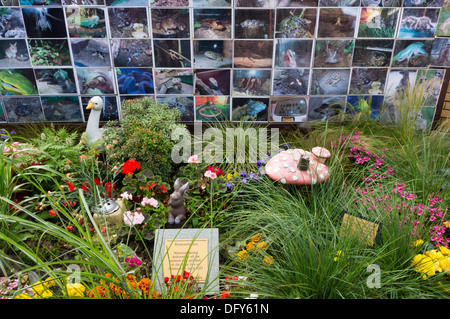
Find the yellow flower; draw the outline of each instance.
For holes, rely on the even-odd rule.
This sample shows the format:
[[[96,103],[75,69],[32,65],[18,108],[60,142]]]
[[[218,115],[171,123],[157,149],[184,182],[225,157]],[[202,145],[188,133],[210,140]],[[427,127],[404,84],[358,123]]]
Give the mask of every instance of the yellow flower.
[[[228,179],[226,180],[231,180],[233,177],[234,176],[230,173],[228,173],[226,178]]]
[[[263,241],[259,242],[256,246],[257,251],[258,249],[265,250],[267,249],[267,243]]]
[[[82,284],[78,283],[68,283],[66,286],[67,294],[68,296],[73,297],[82,297],[84,296],[85,288]],[[66,291],[63,291],[64,295],[66,295]]]
[[[264,262],[270,265],[274,262],[273,256],[268,256],[264,258],[263,261]]]
[[[416,248],[418,246],[422,244],[423,244],[424,241],[421,239],[414,241],[413,244]]]
[[[34,298],[41,299],[48,298],[53,296],[53,294],[50,290],[46,289],[44,290],[38,294],[35,294]]]
[[[336,254],[336,258],[335,256],[333,260],[335,261],[338,261],[340,256],[344,254],[342,252],[340,249]]]
[[[31,288],[34,293],[34,297],[37,298],[47,298],[52,296],[53,294],[47,287],[45,284],[40,281],[37,281]]]
[[[261,235],[259,234],[255,234],[257,235],[253,235],[251,238],[251,241],[255,243],[259,242],[261,239]]]
[[[238,255],[237,255],[240,260],[245,261],[248,257],[249,255],[247,250],[243,250],[239,252]]]
[[[443,246],[440,246],[439,248],[441,252],[444,256],[450,256],[450,249],[447,248]]]
[[[249,251],[254,248],[255,244],[254,242],[250,241],[246,246],[246,250]]]
[[[17,299],[31,299],[31,296],[25,293],[23,293],[18,295],[14,298]]]
[[[446,221],[445,223],[444,221],[444,225],[447,227],[445,228],[450,228],[450,221]]]
[[[53,278],[49,277],[46,279],[45,280],[43,284],[45,285],[45,286],[50,288],[51,287],[55,286],[55,282],[54,282]]]
[[[428,276],[436,275],[435,274],[437,269],[435,262],[429,257],[425,255],[419,254],[413,258],[412,265],[415,269],[415,271],[421,273],[424,279]]]

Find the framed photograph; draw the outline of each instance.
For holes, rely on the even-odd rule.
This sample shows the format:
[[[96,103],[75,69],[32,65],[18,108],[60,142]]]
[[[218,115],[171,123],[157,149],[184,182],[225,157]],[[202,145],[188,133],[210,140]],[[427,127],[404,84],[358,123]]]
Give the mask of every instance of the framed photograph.
[[[436,30],[440,9],[426,8],[427,9],[417,8],[404,8],[403,11],[402,18],[399,29],[398,38],[433,38]]]
[[[123,8],[115,7],[109,7],[108,10],[109,23],[110,27],[111,38],[149,38],[148,22],[147,15],[147,8],[138,8],[140,7],[133,8],[127,7]]]
[[[100,116],[100,122],[113,121],[119,120],[119,111],[117,102],[117,98],[114,96],[101,96],[103,103],[103,109]],[[85,96],[81,98],[83,115],[85,123],[88,121],[91,110],[86,108],[92,96]]]
[[[69,36],[75,38],[105,38],[107,34],[106,28],[105,15],[105,10],[101,8],[85,7],[66,7],[65,9],[68,28]]]
[[[349,94],[362,94],[379,95],[383,95],[387,76],[388,68],[353,68],[352,71]]]
[[[230,7],[231,5],[231,0],[192,0],[193,6],[196,7]]]
[[[270,121],[275,122],[304,122],[307,120],[308,102],[308,96],[297,96],[295,97],[272,97],[271,100],[270,117]]]
[[[275,22],[274,11],[273,9],[236,9],[234,12],[235,15],[234,20],[235,27],[234,30],[234,37],[237,39],[273,39],[273,31]]]
[[[359,12],[359,8],[349,7],[351,8],[321,8],[319,17],[318,38],[343,37],[348,37],[353,38],[355,34],[356,20]]]
[[[1,100],[0,101],[0,122],[5,123],[3,122],[7,122],[6,115],[6,114],[2,105],[3,104]]]
[[[36,96],[34,97],[7,97],[3,98],[3,106],[9,123],[30,123],[41,122],[45,121],[40,99],[40,98]]]
[[[347,102],[345,110],[346,115],[351,117],[351,116],[361,112],[360,105],[362,104],[370,106],[370,120],[378,120],[381,111],[383,106],[384,100],[384,96],[360,95],[349,95],[347,98]]]
[[[194,66],[197,68],[232,68],[233,48],[233,40],[193,40],[194,62]]]
[[[394,48],[394,54],[392,60],[391,67],[425,67],[429,65],[430,61],[431,51],[435,40],[396,40]]]
[[[5,96],[12,95],[37,95],[38,93],[34,74],[33,69],[29,68],[25,69],[0,69],[0,93]]]
[[[61,0],[19,0],[20,5],[23,6],[56,6],[61,5]]]
[[[444,80],[445,70],[435,69],[417,69],[416,83],[416,87],[420,90],[424,90],[424,97],[422,102],[422,106],[431,107],[436,107],[438,101],[442,86],[443,80]]]
[[[233,69],[233,96],[267,96],[271,95],[271,89],[272,83],[271,78],[271,70],[243,69]]]
[[[388,76],[385,87],[385,93],[386,101],[394,101],[403,98],[404,95],[409,93],[410,91],[414,89],[417,74],[417,70],[405,68],[406,69],[391,69]]]
[[[110,66],[110,55],[108,41],[107,39],[75,39],[70,39],[74,64],[77,67],[103,67]]]
[[[176,94],[185,95],[187,94],[192,95],[194,91],[194,78],[192,69],[156,69],[155,72],[155,94]]]
[[[299,40],[295,39],[276,39],[275,57],[275,61],[274,63],[275,67],[292,68],[299,68],[297,67],[309,68],[311,65],[311,61],[313,41],[312,39],[303,39]]]
[[[62,0],[62,5],[65,6],[71,6],[69,5],[76,6],[78,5],[83,6],[103,6],[105,5],[105,1],[103,0]]]
[[[377,40],[379,39],[366,40],[356,39],[352,65],[358,67],[389,67],[393,50],[394,40]]]
[[[108,6],[131,7],[147,7],[148,3],[147,0],[105,0],[105,4]]]
[[[28,42],[31,59],[33,66],[72,66],[72,62],[70,56],[68,41],[67,39],[53,39],[49,40],[39,39],[33,40],[28,40]]]
[[[425,132],[429,132],[431,129],[432,124],[435,116],[436,108],[434,107],[421,107],[417,115],[416,122],[416,127],[417,129]]]
[[[252,8],[273,8],[277,7],[277,0],[234,0],[234,6],[239,8],[243,7]]]
[[[431,65],[447,67],[450,66],[450,38],[436,38],[433,45],[431,52],[431,59],[430,61]]]
[[[276,25],[275,38],[314,38],[315,34],[317,15],[317,9],[311,8],[297,8],[293,9],[276,9]]]
[[[400,13],[400,8],[374,8],[362,8],[361,10],[360,21],[358,31],[358,37],[363,38],[394,38],[396,31],[398,22],[398,18]]]
[[[41,96],[41,101],[44,114],[46,121],[53,122],[83,122],[82,114],[81,113],[79,97],[77,96]]]
[[[151,7],[189,7],[189,0],[149,0],[149,3]]]
[[[15,7],[19,6],[19,0],[5,0],[2,2],[0,2],[0,6],[17,6]]]
[[[447,37],[450,36],[450,7],[442,7],[440,10],[440,14],[437,25],[435,35],[438,36],[443,36]]]
[[[113,58],[113,62],[115,67],[152,67],[153,63],[153,58],[152,43],[150,39],[111,39],[111,53]]]
[[[190,38],[190,30],[189,9],[158,9],[154,8],[152,11],[152,30],[153,38]]]
[[[144,94],[154,94],[154,83],[153,76],[151,68],[116,68],[116,72],[119,94],[135,95]]]
[[[280,96],[303,95],[308,95],[308,87],[309,81],[310,69],[302,69],[296,68],[294,69],[275,69],[273,77],[273,95]]]
[[[16,39],[12,40],[0,40],[0,67],[9,67],[12,65],[19,68],[22,67],[31,67],[31,60],[28,53],[26,40],[22,39]]]
[[[361,7],[372,7],[370,8],[377,7],[401,7],[402,5],[402,0],[361,0]]]
[[[312,69],[312,75],[311,82],[310,95],[346,95],[348,90],[349,83],[350,77],[350,69]]]
[[[358,7],[360,4],[360,0],[319,0],[319,6],[322,7]]]
[[[231,9],[193,9],[194,29],[194,39],[231,39],[232,35],[232,23],[231,25],[232,18],[231,13]]]
[[[77,79],[78,79],[79,90],[80,94],[91,95],[115,94],[114,84],[115,83],[114,78],[112,72],[110,68],[76,68]]]
[[[323,40],[319,39],[316,40],[314,60],[314,67],[350,67],[352,63],[352,57],[354,45],[354,40],[346,39],[348,40]]]
[[[226,96],[195,96],[195,120],[198,121],[212,122],[217,121],[230,121],[230,97]]]
[[[231,75],[231,71],[227,69],[220,70],[212,69],[214,70],[204,69],[195,69],[195,95],[210,95],[215,96],[230,95],[231,91],[230,87]]]
[[[270,98],[238,98],[234,97],[232,100],[232,121],[237,121],[268,122],[268,113],[270,102]]]
[[[26,38],[26,32],[21,10],[18,8],[11,8],[3,7],[0,13],[0,21],[2,21],[2,27],[0,27],[0,38]]]
[[[160,96],[156,98],[162,103],[166,104],[172,109],[177,108],[181,113],[181,122],[191,122],[195,120],[194,111],[194,98],[190,96]]]
[[[191,67],[191,55],[190,40],[153,40],[154,51],[155,59],[155,67],[170,68],[182,68]]]
[[[273,44],[273,40],[234,40],[234,68],[272,68]]]
[[[39,94],[44,95],[72,94],[77,94],[77,89],[76,84],[74,76],[74,72],[72,68],[68,68],[64,69],[60,68],[46,68],[44,69],[35,69],[36,82]]]
[[[404,0],[403,5],[405,7],[442,7],[444,3],[444,0],[430,0],[432,1],[426,0]]]
[[[67,36],[65,18],[65,14],[63,8],[45,7],[38,8],[34,7],[27,8],[22,8],[22,13],[25,25],[27,36],[30,38],[66,38]]]
[[[294,8],[301,7],[318,7],[318,0],[277,0],[277,8],[290,7],[296,7]]]
[[[346,98],[345,96],[314,96],[309,99],[308,117],[308,121],[337,121],[341,120],[344,113],[345,112]]]

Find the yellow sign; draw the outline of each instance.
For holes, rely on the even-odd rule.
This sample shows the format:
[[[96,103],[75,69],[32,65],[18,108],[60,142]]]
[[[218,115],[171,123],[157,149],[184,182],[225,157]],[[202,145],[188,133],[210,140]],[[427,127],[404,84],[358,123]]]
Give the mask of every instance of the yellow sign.
[[[183,275],[183,270],[188,272],[200,283],[204,283],[208,272],[208,239],[165,239],[165,255],[163,263],[163,273],[165,277],[169,277],[172,275]]]
[[[373,222],[354,216],[348,214],[344,214],[342,221],[341,227],[339,232],[341,236],[353,235],[354,236],[368,245],[372,247],[375,242],[379,230],[379,226],[377,223]]]

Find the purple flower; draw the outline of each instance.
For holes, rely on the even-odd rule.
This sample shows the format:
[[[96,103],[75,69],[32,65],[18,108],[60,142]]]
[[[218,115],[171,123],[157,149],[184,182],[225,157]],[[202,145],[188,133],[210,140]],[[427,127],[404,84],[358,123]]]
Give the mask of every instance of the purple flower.
[[[264,163],[264,161],[260,160],[258,160],[256,164],[257,164],[258,167],[261,167]]]

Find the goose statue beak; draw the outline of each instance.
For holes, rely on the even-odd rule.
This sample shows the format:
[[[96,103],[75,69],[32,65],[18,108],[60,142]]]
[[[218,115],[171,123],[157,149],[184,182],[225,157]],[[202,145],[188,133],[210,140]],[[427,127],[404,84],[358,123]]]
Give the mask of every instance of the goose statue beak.
[[[90,102],[89,102],[86,108],[87,109],[92,109],[94,107],[94,103]]]

